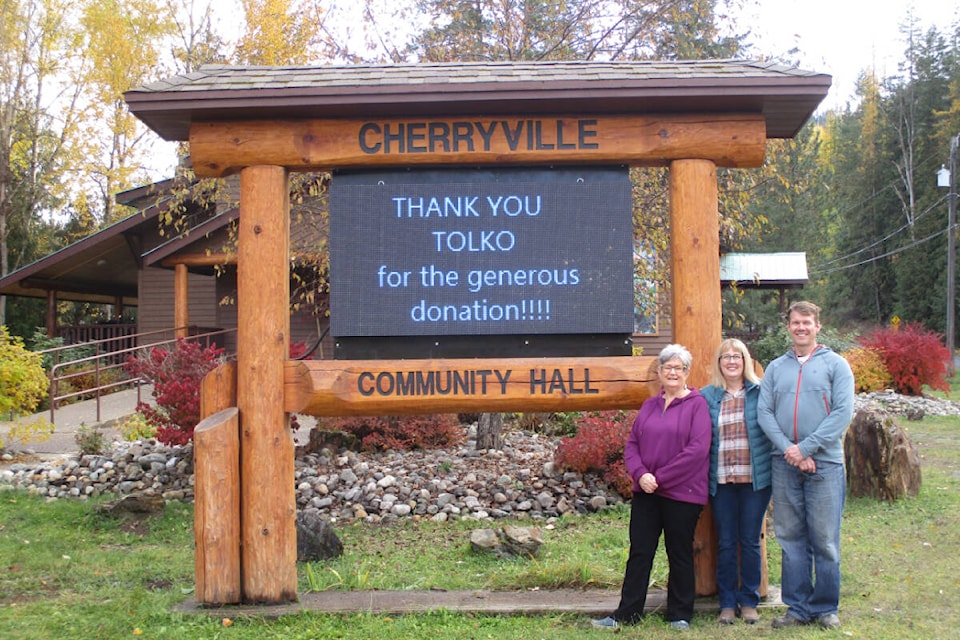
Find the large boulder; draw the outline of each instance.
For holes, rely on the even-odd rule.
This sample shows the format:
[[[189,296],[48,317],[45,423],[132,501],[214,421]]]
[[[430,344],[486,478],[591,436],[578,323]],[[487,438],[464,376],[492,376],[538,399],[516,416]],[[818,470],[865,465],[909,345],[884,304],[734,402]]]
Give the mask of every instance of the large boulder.
[[[100,504],[95,508],[98,512],[114,516],[118,516],[126,514],[153,514],[163,512],[166,502],[161,495],[139,493],[137,494],[127,495],[121,498]]]
[[[534,527],[526,527],[506,526],[498,530],[488,529],[477,529],[472,531],[470,537],[471,546],[475,550],[482,553],[491,553],[497,557],[531,557],[535,556],[543,542],[541,529]]]
[[[847,479],[851,495],[855,497],[871,497],[888,501],[893,501],[905,496],[915,497],[919,492],[922,481],[919,455],[908,436],[900,427],[896,419],[878,405],[872,405],[857,411],[846,434],[844,444]]]
[[[310,562],[335,558],[340,556],[343,551],[343,547],[330,522],[322,517],[318,509],[311,508],[298,512],[296,520],[297,544],[297,562]]]

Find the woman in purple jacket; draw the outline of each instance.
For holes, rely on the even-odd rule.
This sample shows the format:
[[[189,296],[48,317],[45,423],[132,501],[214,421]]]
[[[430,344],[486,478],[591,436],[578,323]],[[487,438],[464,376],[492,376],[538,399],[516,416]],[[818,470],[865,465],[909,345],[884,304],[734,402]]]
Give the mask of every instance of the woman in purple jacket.
[[[700,513],[708,498],[708,474],[711,437],[711,420],[706,402],[697,389],[686,385],[692,359],[688,349],[675,344],[664,347],[657,358],[661,392],[643,402],[625,446],[624,461],[634,485],[629,529],[630,549],[618,608],[611,616],[592,622],[595,627],[615,629],[621,624],[635,623],[643,616],[651,569],[662,531],[669,564],[666,617],[673,628],[687,629],[694,610],[695,580],[693,557],[693,538]]]

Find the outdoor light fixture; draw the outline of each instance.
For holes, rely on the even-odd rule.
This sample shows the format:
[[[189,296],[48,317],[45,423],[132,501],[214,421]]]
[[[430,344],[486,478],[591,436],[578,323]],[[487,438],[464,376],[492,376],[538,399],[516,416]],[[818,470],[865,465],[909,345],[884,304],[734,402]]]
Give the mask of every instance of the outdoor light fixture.
[[[937,179],[938,187],[943,187],[950,188],[950,178],[951,174],[950,170],[945,165],[941,165],[941,167],[937,173]]]

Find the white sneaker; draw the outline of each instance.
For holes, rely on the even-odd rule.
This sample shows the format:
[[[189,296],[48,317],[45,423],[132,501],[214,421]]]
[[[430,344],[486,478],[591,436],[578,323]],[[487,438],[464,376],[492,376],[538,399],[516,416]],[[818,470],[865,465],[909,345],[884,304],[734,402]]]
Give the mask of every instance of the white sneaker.
[[[612,617],[609,616],[601,619],[595,619],[591,621],[592,626],[598,628],[613,630],[617,630],[620,626],[618,622]]]

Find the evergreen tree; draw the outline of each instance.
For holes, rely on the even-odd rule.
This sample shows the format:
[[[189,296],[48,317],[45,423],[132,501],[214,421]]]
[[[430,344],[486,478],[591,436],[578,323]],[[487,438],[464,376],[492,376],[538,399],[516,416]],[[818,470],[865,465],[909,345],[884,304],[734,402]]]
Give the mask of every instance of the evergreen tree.
[[[942,36],[934,29],[908,49],[903,81],[892,86],[888,100],[888,115],[892,127],[903,128],[905,119],[912,119],[909,125],[913,138],[908,149],[899,134],[889,152],[898,170],[897,190],[903,211],[907,211],[908,200],[904,197],[904,154],[910,151],[916,156],[916,181],[913,198],[917,212],[907,220],[913,223],[909,240],[895,262],[897,300],[893,311],[904,320],[921,322],[930,329],[941,332],[945,329],[946,303],[946,206],[937,204],[942,196],[937,190],[935,176],[939,158],[933,140],[937,112],[946,110],[949,81],[942,67],[947,46]]]

